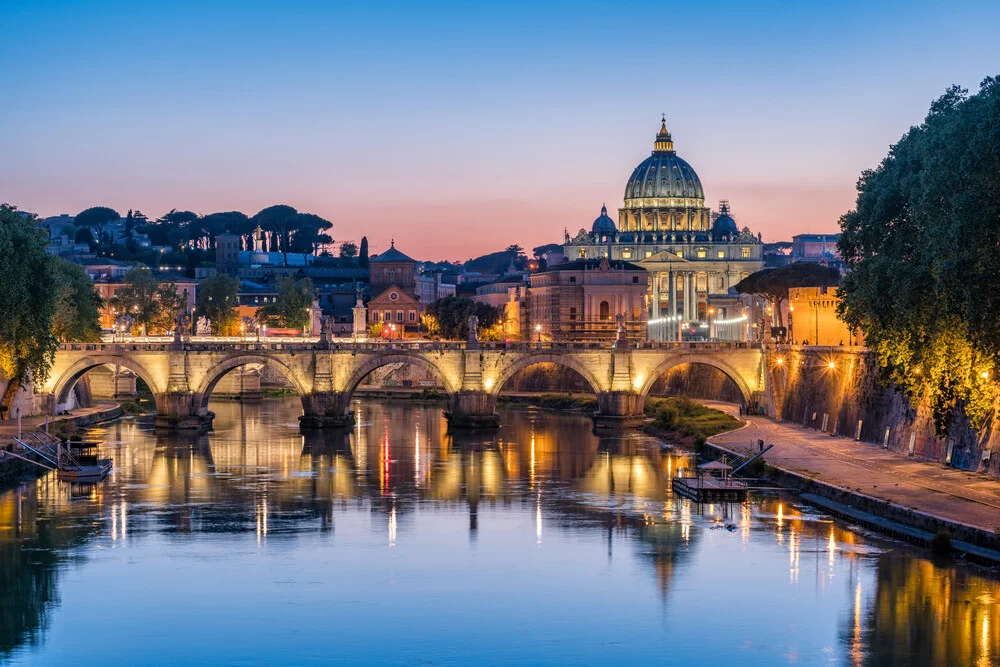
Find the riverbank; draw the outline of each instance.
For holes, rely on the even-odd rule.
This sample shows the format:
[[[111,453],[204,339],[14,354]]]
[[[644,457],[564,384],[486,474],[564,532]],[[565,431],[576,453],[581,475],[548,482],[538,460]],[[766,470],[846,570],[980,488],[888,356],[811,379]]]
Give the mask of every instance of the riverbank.
[[[64,437],[77,431],[81,432],[85,429],[96,424],[119,418],[126,413],[121,404],[110,402],[101,402],[91,407],[74,409],[71,414],[48,417],[48,429],[51,434]],[[4,456],[0,462],[0,485],[6,485],[18,479],[35,474],[42,469],[10,456]],[[0,449],[9,448],[15,444],[14,439],[18,434],[18,425],[16,420],[0,422]],[[46,426],[45,415],[21,418],[21,433],[25,434],[32,431],[44,431]]]
[[[942,533],[948,533],[955,549],[980,562],[1000,563],[1000,481],[990,477],[900,455],[876,446],[755,416],[741,429],[709,438],[707,444],[718,454],[737,454],[761,440],[775,447],[764,455],[767,476],[780,485],[800,492],[807,502],[810,496],[824,500],[815,505],[847,520],[926,546],[932,537]],[[901,534],[898,525],[920,531]],[[734,406],[714,406],[727,411],[735,410]]]

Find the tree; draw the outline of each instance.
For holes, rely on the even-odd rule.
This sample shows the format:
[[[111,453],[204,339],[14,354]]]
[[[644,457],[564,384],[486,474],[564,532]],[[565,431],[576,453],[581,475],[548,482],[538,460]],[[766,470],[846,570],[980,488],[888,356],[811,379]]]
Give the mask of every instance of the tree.
[[[993,406],[1000,355],[1000,292],[994,287],[1000,271],[1000,118],[1000,78],[986,78],[975,96],[954,85],[932,104],[924,123],[909,130],[875,169],[862,172],[855,208],[841,218],[840,254],[851,270],[841,283],[841,317],[850,325],[862,329],[868,346],[874,350],[882,381],[894,384],[917,401],[929,400],[938,434],[942,436],[960,411],[978,429]]]
[[[795,287],[829,287],[837,285],[841,275],[836,269],[816,263],[806,262],[797,262],[785,266],[769,268],[758,271],[741,280],[735,287],[736,291],[742,294],[755,294],[768,298],[774,306],[778,319],[778,325],[783,326],[782,304],[789,298],[789,289]]]
[[[30,381],[43,382],[47,377],[59,342],[51,330],[57,303],[53,265],[54,259],[45,253],[46,241],[44,233],[35,226],[34,216],[24,217],[12,206],[3,203],[0,207],[0,373],[8,382],[2,401],[4,417],[10,418],[9,409],[19,388],[27,386]]]
[[[356,244],[350,241],[342,242],[340,249],[340,257],[343,259],[353,259],[357,256],[358,248]]]
[[[99,342],[101,331],[99,318],[103,300],[95,289],[92,281],[81,266],[61,259],[57,259],[53,262],[57,297],[57,305],[52,324],[53,333],[58,339],[68,342]]]
[[[89,228],[85,227],[79,227],[74,234],[74,243],[90,243],[94,242],[94,238]]]
[[[209,242],[208,247],[215,247],[216,243],[215,239],[219,234],[228,233],[237,234],[244,237],[244,247],[252,250],[253,246],[251,235],[254,227],[247,216],[241,212],[235,211],[214,213],[204,216],[200,222],[201,227],[208,236]]]
[[[257,311],[257,318],[270,326],[285,328],[304,329],[309,325],[309,309],[315,298],[311,279],[305,278],[297,281],[289,275],[277,278],[278,294],[274,302],[263,305]]]
[[[185,306],[182,296],[177,291],[175,284],[159,282],[149,268],[144,266],[137,266],[127,272],[123,278],[123,285],[115,293],[109,303],[118,314],[126,314],[132,317],[141,335],[165,333],[173,329],[175,320]]]
[[[74,224],[78,227],[86,227],[92,229],[96,235],[96,240],[98,244],[104,243],[104,229],[107,224],[122,218],[118,212],[111,208],[98,206],[99,207],[92,207],[80,212],[75,218]]]
[[[367,237],[363,236],[360,244],[358,264],[360,268],[369,268],[369,254]]]
[[[211,322],[212,335],[231,336],[240,334],[241,320],[237,310],[240,281],[224,274],[216,274],[199,284],[197,304],[194,315],[196,320],[204,316]]]
[[[488,331],[498,323],[502,323],[503,309],[462,297],[448,296],[430,303],[425,310],[425,316],[422,320],[431,335],[450,340],[464,340],[468,338],[469,330],[468,324],[470,316],[474,315],[478,318],[477,331]]]

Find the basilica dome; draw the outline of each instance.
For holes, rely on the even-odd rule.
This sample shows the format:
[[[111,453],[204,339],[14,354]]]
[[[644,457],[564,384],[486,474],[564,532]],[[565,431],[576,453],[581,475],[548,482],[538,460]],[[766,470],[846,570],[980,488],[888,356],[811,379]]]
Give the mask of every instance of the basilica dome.
[[[591,233],[601,235],[615,233],[617,230],[615,222],[607,214],[607,210],[606,205],[601,208],[601,215],[593,222]]]
[[[691,199],[704,200],[704,191],[699,177],[690,165],[676,154],[670,133],[666,130],[665,119],[657,136],[652,154],[635,168],[626,186],[624,196],[627,207],[630,200],[645,199]]]

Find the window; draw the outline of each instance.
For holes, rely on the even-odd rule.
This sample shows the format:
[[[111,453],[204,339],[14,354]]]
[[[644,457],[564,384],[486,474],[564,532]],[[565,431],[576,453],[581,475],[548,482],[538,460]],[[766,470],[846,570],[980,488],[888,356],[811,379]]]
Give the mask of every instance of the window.
[[[751,248],[747,247],[742,247],[741,250],[741,257],[745,259],[751,257]]]
[[[408,312],[408,318],[409,322],[415,322],[416,320],[416,313],[413,309]]]
[[[391,322],[391,311],[385,311],[383,321],[387,323]]]
[[[632,249],[630,248],[626,248],[622,249],[621,254],[622,259],[631,259],[632,257]]]
[[[645,258],[647,258],[651,257],[653,253],[652,252],[647,250],[646,252],[645,250]]]
[[[578,256],[579,258],[584,259],[588,256],[587,255],[586,249],[581,248],[579,251]]]
[[[702,259],[707,257],[707,251],[704,249],[698,249],[696,255],[697,253],[697,258]]]
[[[677,256],[681,258],[685,257],[684,256],[684,252],[683,249],[678,249],[676,253]]]
[[[632,282],[635,283],[639,283],[639,277],[637,276],[633,276],[632,278]]]
[[[576,281],[576,276],[570,276],[569,278],[569,282],[571,283],[575,283]]]
[[[599,307],[599,320],[604,321],[610,320],[610,306],[608,301],[601,301]]]
[[[571,321],[576,320],[576,307],[570,307],[569,310],[569,318]]]
[[[707,276],[703,274],[697,275],[697,291],[707,291]]]
[[[396,321],[402,323],[404,320],[404,311],[400,310],[396,312],[396,317],[397,315]]]
[[[717,253],[717,257],[721,259],[721,258],[725,258],[725,251],[721,250],[720,249]]]

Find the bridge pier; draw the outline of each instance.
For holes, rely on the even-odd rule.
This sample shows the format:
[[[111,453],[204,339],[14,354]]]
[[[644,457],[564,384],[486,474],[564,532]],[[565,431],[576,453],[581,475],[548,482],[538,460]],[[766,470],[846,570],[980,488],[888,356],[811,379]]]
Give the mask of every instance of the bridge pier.
[[[644,423],[645,419],[643,411],[644,403],[644,398],[635,392],[627,391],[608,391],[597,394],[598,404],[598,410],[593,417],[595,430],[602,431],[616,430],[641,427]]]
[[[157,430],[174,431],[200,431],[210,429],[215,415],[212,411],[195,409],[194,393],[190,391],[173,391],[161,394],[158,401],[158,412],[154,419],[154,425]]]
[[[495,397],[486,391],[468,390],[464,390],[454,393],[450,400],[449,409],[444,413],[450,428],[476,428],[487,429],[498,428],[500,424],[498,415],[495,410]]]
[[[352,426],[354,422],[354,414],[345,403],[344,393],[337,391],[318,391],[302,396],[302,401],[304,414],[299,418],[301,429],[339,428]]]

